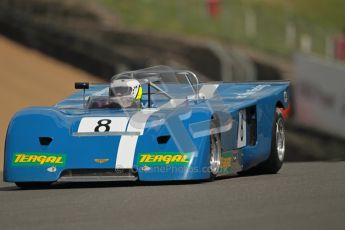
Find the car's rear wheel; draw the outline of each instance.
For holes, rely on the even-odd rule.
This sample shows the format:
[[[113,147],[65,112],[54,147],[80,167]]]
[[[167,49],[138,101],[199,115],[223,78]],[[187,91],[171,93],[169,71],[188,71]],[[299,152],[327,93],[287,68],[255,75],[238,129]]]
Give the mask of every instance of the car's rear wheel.
[[[281,112],[279,108],[276,108],[272,131],[272,135],[271,150],[269,158],[266,161],[259,165],[259,169],[261,173],[268,173],[273,174],[278,172],[281,168],[283,164],[285,153],[286,146],[285,139],[285,129],[284,120]]]
[[[210,176],[211,180],[215,178],[218,173],[220,169],[221,153],[221,143],[219,130],[218,123],[216,119],[212,119],[210,133]]]
[[[16,186],[20,188],[27,189],[32,189],[43,188],[47,188],[53,183],[49,182],[15,182]]]

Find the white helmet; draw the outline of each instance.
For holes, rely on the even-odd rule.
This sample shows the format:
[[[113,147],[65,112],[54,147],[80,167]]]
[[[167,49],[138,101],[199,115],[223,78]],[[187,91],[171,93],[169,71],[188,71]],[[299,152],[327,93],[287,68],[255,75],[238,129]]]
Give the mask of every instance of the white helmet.
[[[134,79],[116,79],[111,82],[109,91],[109,95],[112,101],[119,103],[122,107],[129,107],[134,103],[136,103],[141,100],[142,96],[142,87],[138,80]]]

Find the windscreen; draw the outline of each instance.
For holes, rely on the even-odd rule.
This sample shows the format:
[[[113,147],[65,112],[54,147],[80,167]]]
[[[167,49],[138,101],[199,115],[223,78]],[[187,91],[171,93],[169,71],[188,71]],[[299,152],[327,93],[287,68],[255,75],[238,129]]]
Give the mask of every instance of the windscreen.
[[[161,90],[169,94],[174,98],[184,98],[191,97],[196,94],[196,92],[198,89],[198,78],[190,71],[174,69],[166,66],[157,66],[153,67],[140,70],[121,73],[113,77],[113,80],[118,79],[136,79],[140,82],[143,87],[144,92],[143,95],[147,94],[148,88],[146,83],[151,82],[158,86]],[[155,95],[161,94],[152,86],[150,91],[154,99]]]

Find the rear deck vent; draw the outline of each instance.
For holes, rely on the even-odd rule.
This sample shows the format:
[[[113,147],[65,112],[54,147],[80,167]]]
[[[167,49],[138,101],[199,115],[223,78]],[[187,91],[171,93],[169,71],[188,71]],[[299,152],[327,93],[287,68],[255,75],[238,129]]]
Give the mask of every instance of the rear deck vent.
[[[157,137],[157,140],[158,144],[165,144],[169,141],[170,137],[169,135],[164,135],[166,136],[161,136]]]
[[[53,139],[50,137],[39,137],[39,141],[41,145],[47,146],[51,143]]]

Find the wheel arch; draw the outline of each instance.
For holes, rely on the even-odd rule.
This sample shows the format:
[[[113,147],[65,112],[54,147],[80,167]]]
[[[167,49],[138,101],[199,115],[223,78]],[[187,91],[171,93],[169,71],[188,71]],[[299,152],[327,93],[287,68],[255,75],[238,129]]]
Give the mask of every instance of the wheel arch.
[[[285,109],[285,107],[283,103],[280,101],[280,100],[276,102],[275,108]]]

